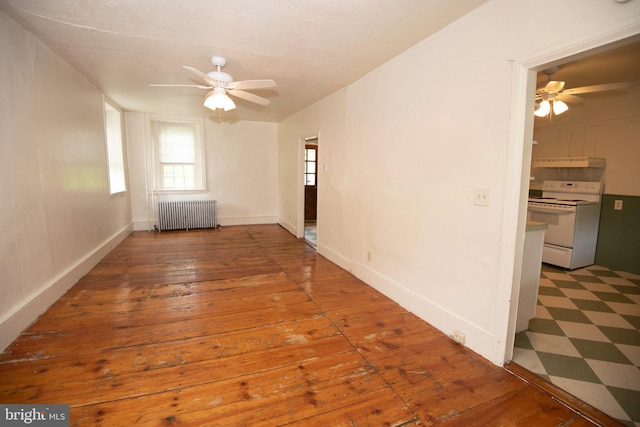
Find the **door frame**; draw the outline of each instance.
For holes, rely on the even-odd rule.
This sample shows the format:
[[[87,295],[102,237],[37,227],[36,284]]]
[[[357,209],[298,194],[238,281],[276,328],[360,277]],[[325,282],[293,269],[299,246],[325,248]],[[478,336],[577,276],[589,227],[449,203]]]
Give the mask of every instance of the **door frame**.
[[[509,131],[508,160],[506,177],[502,247],[500,258],[498,298],[510,301],[506,305],[497,301],[497,307],[507,307],[506,311],[496,309],[496,349],[501,352],[496,358],[506,362],[512,360],[517,317],[517,303],[520,291],[521,270],[523,258],[530,169],[531,165],[534,120],[534,95],[538,72],[547,68],[612,48],[638,37],[638,24],[615,28],[606,28],[595,34],[586,37],[578,43],[573,42],[564,46],[550,48],[535,55],[513,61],[512,76],[512,117]]]
[[[305,174],[304,185],[304,216],[305,228],[307,221],[307,209],[311,204],[309,199],[309,187],[313,187],[315,194],[313,202],[313,209],[314,217],[313,221],[317,221],[317,201],[318,179],[318,168],[319,164],[318,159],[318,145],[317,140],[307,140],[305,146],[305,169],[304,176]],[[309,172],[305,170],[309,162],[315,163],[316,169],[314,172]],[[309,160],[306,155],[307,150],[311,150],[315,151],[315,160]],[[310,186],[307,183],[308,175],[313,175],[314,179],[314,184]]]
[[[316,140],[319,146],[320,136],[320,131],[312,132],[298,138],[298,160],[297,173],[296,177],[297,181],[296,187],[298,195],[297,199],[297,220],[296,227],[297,229],[296,238],[304,238],[304,222],[305,196],[304,175],[305,159],[304,161],[305,147],[309,140]],[[317,206],[320,199],[320,184],[319,173],[316,174],[317,194]],[[316,227],[319,228],[320,220],[320,214],[319,209],[317,209],[316,216]]]

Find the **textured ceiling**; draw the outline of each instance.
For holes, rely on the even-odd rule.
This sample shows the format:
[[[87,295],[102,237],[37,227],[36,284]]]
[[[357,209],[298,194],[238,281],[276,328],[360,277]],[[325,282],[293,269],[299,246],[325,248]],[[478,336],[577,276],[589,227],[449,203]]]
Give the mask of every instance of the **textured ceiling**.
[[[126,110],[185,116],[219,116],[201,105],[206,90],[191,88],[148,87],[157,83],[199,83],[182,65],[195,67],[205,72],[214,70],[210,57],[225,56],[228,65],[223,69],[236,80],[257,79],[274,79],[278,88],[251,91],[270,100],[271,104],[265,107],[236,99],[237,109],[222,113],[223,120],[280,121],[349,84],[488,0],[124,0],[0,0],[0,8],[81,72],[103,92]],[[620,81],[640,81],[640,44],[631,44],[617,49],[559,61],[560,69],[552,79],[566,81],[566,88]],[[541,73],[538,86],[543,86],[548,77]]]
[[[251,91],[272,101],[266,108],[236,98],[238,108],[221,114],[224,120],[280,121],[349,84],[488,0],[280,0],[54,0],[0,0],[0,8],[83,74],[108,96],[126,110],[194,116],[212,115],[211,111],[201,106],[206,90],[191,88],[148,87],[156,83],[195,83],[190,73],[181,67],[186,64],[206,72],[215,69],[209,60],[213,56],[223,56],[228,60],[224,70],[236,80],[274,79],[278,88]]]

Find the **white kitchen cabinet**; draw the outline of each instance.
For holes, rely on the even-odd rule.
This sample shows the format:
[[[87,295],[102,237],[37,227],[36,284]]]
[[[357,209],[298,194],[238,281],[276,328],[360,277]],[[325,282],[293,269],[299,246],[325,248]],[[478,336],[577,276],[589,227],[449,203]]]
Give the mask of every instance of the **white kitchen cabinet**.
[[[548,226],[546,223],[528,221],[526,226],[523,258],[516,324],[516,332],[521,332],[528,329],[528,323],[531,318],[535,317],[542,260],[542,253],[543,249],[545,232]]]

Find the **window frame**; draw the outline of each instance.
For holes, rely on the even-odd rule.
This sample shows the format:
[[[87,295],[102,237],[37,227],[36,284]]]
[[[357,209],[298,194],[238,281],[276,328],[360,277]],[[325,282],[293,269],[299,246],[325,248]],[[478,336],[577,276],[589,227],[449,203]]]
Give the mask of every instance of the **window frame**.
[[[202,119],[193,119],[179,118],[168,116],[149,116],[150,142],[152,157],[152,189],[154,193],[166,194],[171,193],[198,193],[207,191],[205,152],[204,126]],[[193,128],[194,132],[194,188],[165,188],[162,170],[162,165],[160,157],[160,128],[164,126],[185,126]],[[186,163],[175,163],[178,164],[192,164],[188,162]]]
[[[103,117],[105,136],[105,145],[107,165],[107,177],[109,193],[110,196],[116,196],[124,194],[128,191],[127,180],[127,171],[124,140],[123,135],[123,122],[122,111],[112,102],[103,96]],[[117,114],[117,130],[113,131],[110,126],[109,112]],[[123,185],[114,188],[117,181]],[[115,140],[109,136],[112,135],[117,136]],[[121,175],[114,179],[115,174]]]
[[[317,144],[305,144],[304,163],[304,181],[303,183],[305,187],[310,186],[317,187],[317,181],[318,163],[317,154],[318,148]],[[311,151],[315,152],[314,153],[314,159],[309,159],[307,154]],[[313,179],[313,184],[308,184],[310,175]],[[309,171],[309,166],[313,163],[313,172]]]

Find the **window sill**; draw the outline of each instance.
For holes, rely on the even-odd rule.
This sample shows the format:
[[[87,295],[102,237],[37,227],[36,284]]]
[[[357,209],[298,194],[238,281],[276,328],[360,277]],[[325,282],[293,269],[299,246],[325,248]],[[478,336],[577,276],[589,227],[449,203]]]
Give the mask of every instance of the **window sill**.
[[[128,193],[127,190],[123,190],[125,191],[122,191],[110,194],[110,198],[112,199],[114,198],[125,197],[127,194]]]

